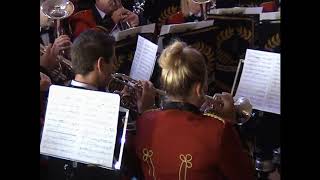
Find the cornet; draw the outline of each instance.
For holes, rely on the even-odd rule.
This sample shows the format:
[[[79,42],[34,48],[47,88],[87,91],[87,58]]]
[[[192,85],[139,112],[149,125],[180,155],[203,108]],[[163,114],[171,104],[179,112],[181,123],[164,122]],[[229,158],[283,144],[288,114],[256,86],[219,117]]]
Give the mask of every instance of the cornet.
[[[241,97],[239,98],[238,98],[234,104],[235,108],[236,108],[237,120],[237,124],[240,125],[244,124],[246,122],[251,118],[252,114],[252,106],[250,102],[247,98]],[[142,87],[137,83],[140,82],[124,74],[119,73],[115,73],[110,76],[112,76],[112,80],[109,84],[109,90],[112,91],[112,89],[110,86],[110,84],[113,80],[123,85],[125,85],[131,88],[132,89],[138,90]],[[223,102],[219,100],[216,98],[220,95],[215,94],[213,97],[208,95],[205,95],[206,101],[210,102],[214,102],[220,106],[224,106]],[[208,103],[209,106],[205,107],[204,113],[215,113],[215,108],[212,106],[214,103]],[[158,95],[165,96],[166,92],[162,90],[155,88],[154,89]],[[130,103],[125,104],[128,105],[131,103],[131,107],[133,106],[132,103],[135,103],[131,99]],[[126,98],[131,98],[128,96],[126,96]],[[128,101],[128,99],[125,100]]]

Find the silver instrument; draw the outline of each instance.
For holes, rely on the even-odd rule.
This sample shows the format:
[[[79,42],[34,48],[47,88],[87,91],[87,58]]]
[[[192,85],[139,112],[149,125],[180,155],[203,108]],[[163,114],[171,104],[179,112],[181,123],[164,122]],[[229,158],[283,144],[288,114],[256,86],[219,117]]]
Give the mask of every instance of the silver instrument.
[[[60,20],[68,17],[73,13],[75,8],[72,2],[67,0],[47,0],[42,3],[40,8],[44,15],[53,20],[56,24],[56,33],[58,38],[63,32],[62,28],[60,26]]]

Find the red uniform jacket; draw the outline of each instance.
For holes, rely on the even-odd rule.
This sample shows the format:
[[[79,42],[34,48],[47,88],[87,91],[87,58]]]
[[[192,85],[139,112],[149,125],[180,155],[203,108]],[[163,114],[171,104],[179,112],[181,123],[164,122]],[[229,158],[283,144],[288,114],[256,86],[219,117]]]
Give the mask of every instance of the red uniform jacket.
[[[276,2],[274,1],[276,0],[271,0],[273,1],[267,1],[260,4],[261,7],[263,7],[263,12],[274,12],[278,11],[278,7]]]
[[[72,15],[69,20],[69,24],[72,32],[72,37],[73,39],[77,37],[81,33],[89,29],[95,28],[98,26],[104,29],[99,29],[97,30],[102,30],[106,32],[109,32],[113,27],[115,25],[110,16],[106,15],[105,19],[102,19],[94,5],[91,9],[85,10],[80,11]]]
[[[185,23],[186,21],[186,20],[181,11],[178,12],[174,14],[167,18],[169,19],[166,20],[166,24],[178,24]]]
[[[90,10],[86,10],[80,11],[76,13],[70,17],[69,22],[72,31],[72,35],[73,39],[80,35],[79,34],[88,29],[96,27],[96,22],[91,9]]]
[[[254,170],[253,165],[241,145],[239,137],[232,125],[218,118],[215,118],[191,112],[173,109],[168,110],[145,112],[137,121],[136,148],[136,152],[146,180],[162,179],[163,180],[219,180],[254,180]]]

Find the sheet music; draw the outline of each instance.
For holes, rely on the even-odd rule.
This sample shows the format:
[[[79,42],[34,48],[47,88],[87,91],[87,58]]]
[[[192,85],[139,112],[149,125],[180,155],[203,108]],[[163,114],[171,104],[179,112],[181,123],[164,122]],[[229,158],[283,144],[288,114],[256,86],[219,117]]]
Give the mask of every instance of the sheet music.
[[[278,12],[273,12],[261,13],[260,16],[260,21],[263,20],[280,20],[281,18],[281,14],[278,10]]]
[[[114,35],[116,41],[119,41],[124,39],[128,37],[129,36],[134,36],[139,33],[154,33],[155,29],[155,23],[151,24],[150,24],[142,26],[135,27],[127,29],[128,30],[119,31],[113,34],[113,37]]]
[[[158,46],[147,39],[144,38],[140,36],[138,38],[137,45],[134,57],[132,64],[130,73],[130,77],[136,80],[149,80],[151,77],[154,67],[156,59],[156,55]]]
[[[214,24],[214,20],[208,20],[206,21],[194,22],[190,22],[179,24],[163,25],[161,28],[160,36],[171,33],[175,33],[184,32],[188,30],[194,30],[203,28],[208,27]]]
[[[75,161],[98,165],[110,168],[112,167],[116,137],[120,99],[119,95],[108,93],[60,86],[52,85],[50,88],[45,120],[39,153],[47,155]]]
[[[263,8],[261,7],[234,7],[232,8],[224,8],[212,9],[210,12],[210,14],[222,15],[227,14],[258,14],[262,13]]]
[[[263,7],[248,7],[246,8],[245,9],[244,14],[258,14],[262,13],[263,9]]]
[[[235,97],[247,97],[250,101],[254,109],[258,109],[258,110],[280,114],[280,54],[255,50],[247,49],[245,58],[244,65],[239,84]]]

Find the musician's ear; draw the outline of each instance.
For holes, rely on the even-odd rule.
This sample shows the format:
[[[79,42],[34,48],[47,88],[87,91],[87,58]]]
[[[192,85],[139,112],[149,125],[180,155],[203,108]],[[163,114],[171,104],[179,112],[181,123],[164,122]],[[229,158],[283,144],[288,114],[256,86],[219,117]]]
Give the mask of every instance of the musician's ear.
[[[96,64],[96,68],[98,71],[99,72],[104,72],[104,66],[105,62],[103,61],[105,61],[103,57],[99,57],[99,58]]]
[[[199,82],[198,81],[195,85],[195,90],[196,94],[198,97],[202,97],[204,92],[203,91],[203,85]]]

